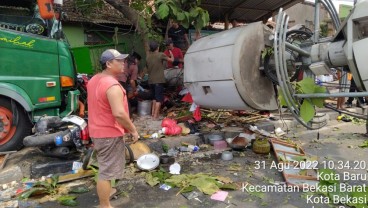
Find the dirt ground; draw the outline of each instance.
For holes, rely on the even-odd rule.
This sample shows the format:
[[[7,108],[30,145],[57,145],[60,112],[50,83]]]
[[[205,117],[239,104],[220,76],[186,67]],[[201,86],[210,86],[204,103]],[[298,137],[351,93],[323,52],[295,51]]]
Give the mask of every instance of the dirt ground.
[[[302,191],[298,192],[267,192],[255,194],[251,194],[241,190],[229,191],[229,195],[224,202],[215,201],[210,199],[209,195],[203,195],[198,196],[198,200],[188,200],[182,194],[176,195],[179,190],[178,188],[174,188],[167,191],[160,189],[159,186],[150,187],[140,175],[140,172],[135,172],[132,177],[128,177],[124,180],[119,182],[118,186],[123,192],[118,199],[112,201],[113,207],[176,207],[180,208],[189,207],[274,207],[330,207],[331,205],[320,202],[315,203],[307,198],[308,193]],[[299,143],[306,153],[318,156],[320,163],[323,161],[364,161],[368,163],[367,158],[368,148],[358,148],[368,138],[364,136],[366,126],[350,123],[331,121],[328,126],[316,131],[306,131],[303,127],[298,127],[292,130],[289,136],[292,140]],[[234,152],[234,159],[231,161],[222,161],[219,154],[215,154],[210,156],[200,157],[194,159],[189,156],[182,157],[177,159],[182,168],[181,173],[192,174],[202,172],[222,176],[229,177],[235,182],[240,184],[247,183],[254,185],[270,185],[271,183],[284,180],[282,174],[275,169],[270,169],[270,165],[275,159],[274,155],[260,155],[253,153],[251,149],[246,149],[245,151],[239,152]],[[92,188],[90,192],[78,196],[77,200],[79,204],[78,207],[98,207],[98,199],[95,188]],[[352,170],[339,170],[336,172],[342,172],[346,171],[364,174],[368,174],[366,169]],[[49,202],[41,205],[41,207],[64,207],[54,202]],[[255,161],[265,161],[266,168],[256,169]],[[359,180],[349,180],[348,184],[367,184],[367,181]],[[86,185],[88,181],[93,186],[92,179],[86,179]],[[230,170],[234,165],[238,167],[237,170]],[[168,165],[163,166],[163,168],[168,170]],[[319,140],[316,139],[319,132]],[[200,152],[194,154],[202,154]]]

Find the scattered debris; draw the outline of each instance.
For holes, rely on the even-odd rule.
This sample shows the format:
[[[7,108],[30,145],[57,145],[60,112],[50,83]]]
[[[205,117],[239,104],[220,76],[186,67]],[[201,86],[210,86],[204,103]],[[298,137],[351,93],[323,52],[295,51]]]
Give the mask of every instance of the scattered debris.
[[[236,163],[232,163],[227,169],[229,171],[238,171],[242,170],[242,168],[240,164]]]
[[[271,142],[273,147],[275,155],[277,159],[277,163],[278,164],[274,163],[270,166],[283,173],[283,175],[287,184],[293,186],[301,186],[305,183],[309,185],[316,185],[318,182],[316,170],[315,170],[318,163],[317,158],[313,157],[307,157],[305,153],[302,148],[295,144],[291,144],[286,142],[275,139],[274,138]]]
[[[171,186],[166,184],[162,184],[162,186],[161,184],[159,188],[165,190],[166,191],[171,189],[172,187]]]
[[[285,133],[281,128],[276,128],[275,131],[276,136],[280,137],[281,136],[286,135],[286,131]]]
[[[71,181],[88,177],[94,176],[94,171],[92,170],[86,170],[78,169],[80,170],[76,173],[64,175],[60,176],[58,180],[58,183],[62,183]]]
[[[67,196],[62,196],[58,198],[57,197],[57,201],[62,205],[69,206],[75,207],[73,206],[78,206],[78,204],[76,200],[74,200],[78,197],[74,196],[66,195]]]
[[[181,167],[180,164],[176,163],[175,163],[171,165],[169,169],[170,170],[170,174],[180,174]]]
[[[362,145],[359,145],[360,148],[368,148],[368,140],[365,140]]]
[[[5,166],[8,158],[10,154],[17,152],[15,151],[8,151],[6,152],[0,152],[0,170],[2,170]]]
[[[224,191],[217,191],[217,192],[212,195],[211,194],[211,199],[218,201],[225,201],[228,195],[228,192]]]
[[[199,193],[195,191],[191,191],[193,192],[186,193],[182,193],[183,196],[188,200],[194,200],[192,199],[199,201],[201,204],[202,202],[203,201],[199,199],[199,197],[203,198],[204,197],[202,193]]]
[[[19,195],[19,198],[22,199],[27,199],[33,195],[40,195],[44,194],[55,195],[58,193],[58,188],[59,176],[55,175],[54,175],[47,181],[39,181],[35,183],[34,184],[30,189],[26,190]]]
[[[162,170],[159,171],[152,172],[146,174],[146,181],[149,185],[154,186],[160,183],[168,185],[172,187],[176,187],[181,188],[177,194],[189,192],[193,191],[196,187],[200,191],[207,195],[211,195],[215,193],[221,189],[226,189],[235,190],[239,188],[234,184],[233,184],[231,179],[223,177],[209,175],[204,173],[190,174],[172,175]]]

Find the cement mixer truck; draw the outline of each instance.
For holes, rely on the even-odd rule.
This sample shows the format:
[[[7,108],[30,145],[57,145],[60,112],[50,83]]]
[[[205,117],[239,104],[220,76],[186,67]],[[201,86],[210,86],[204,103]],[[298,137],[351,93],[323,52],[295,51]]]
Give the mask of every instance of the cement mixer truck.
[[[203,107],[216,109],[253,110],[276,110],[281,106],[277,98],[281,94],[284,104],[292,114],[301,124],[309,129],[316,129],[321,127],[326,123],[320,122],[316,126],[312,120],[306,120],[301,117],[303,105],[315,98],[340,97],[361,97],[368,96],[368,60],[365,50],[368,46],[368,0],[359,1],[344,22],[341,23],[334,6],[330,0],[316,0],[315,7],[315,33],[300,30],[290,31],[288,27],[288,16],[281,8],[277,16],[276,28],[272,30],[260,22],[251,23],[245,26],[235,28],[202,38],[193,43],[187,52],[184,60],[185,64],[184,82],[191,94],[195,103]],[[353,76],[357,86],[362,92],[352,93],[330,93],[323,91],[299,93],[295,88],[296,77],[302,69],[304,75],[302,80],[314,80],[315,75],[322,75],[331,73],[331,67],[340,70],[346,65]],[[321,4],[328,10],[336,31],[333,37],[319,38],[319,11]],[[303,37],[296,41],[296,37]]]

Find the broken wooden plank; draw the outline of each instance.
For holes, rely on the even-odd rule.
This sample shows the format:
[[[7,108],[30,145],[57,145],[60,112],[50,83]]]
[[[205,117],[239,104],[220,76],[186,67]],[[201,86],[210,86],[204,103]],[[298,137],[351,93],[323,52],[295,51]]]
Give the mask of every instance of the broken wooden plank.
[[[73,174],[61,175],[59,178],[58,183],[62,183],[67,182],[84,178],[94,176],[95,174],[96,173],[92,170],[79,170],[78,172]],[[51,182],[51,178],[47,179],[48,182]]]
[[[4,168],[8,158],[11,153],[14,153],[18,151],[7,151],[5,152],[0,152],[0,170],[2,170]]]

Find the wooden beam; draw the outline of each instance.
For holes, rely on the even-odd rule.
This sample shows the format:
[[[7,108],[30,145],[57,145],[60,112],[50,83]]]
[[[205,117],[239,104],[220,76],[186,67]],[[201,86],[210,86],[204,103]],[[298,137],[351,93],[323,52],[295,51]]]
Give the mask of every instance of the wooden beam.
[[[228,14],[233,13],[235,9],[240,7],[241,5],[247,1],[248,0],[240,0],[239,2],[230,8],[226,11],[225,10],[225,14],[228,13]]]
[[[201,6],[202,8],[209,7],[213,7],[222,8],[230,10],[232,10],[236,7],[230,6],[224,6],[216,4],[204,3],[202,3]],[[270,10],[260,9],[247,7],[243,7],[237,6],[236,9],[249,10],[263,11],[270,12]],[[245,1],[243,0],[243,4]],[[226,14],[226,12],[223,13]]]
[[[303,2],[303,0],[291,0],[279,6],[275,9],[271,11],[270,10],[267,14],[263,15],[260,16],[256,18],[257,21],[261,20],[265,18],[268,18],[277,14],[275,13],[278,12],[279,8],[283,7],[283,11],[284,11],[288,8],[290,8],[290,7],[295,5],[295,4]],[[295,2],[293,5],[292,2]]]

